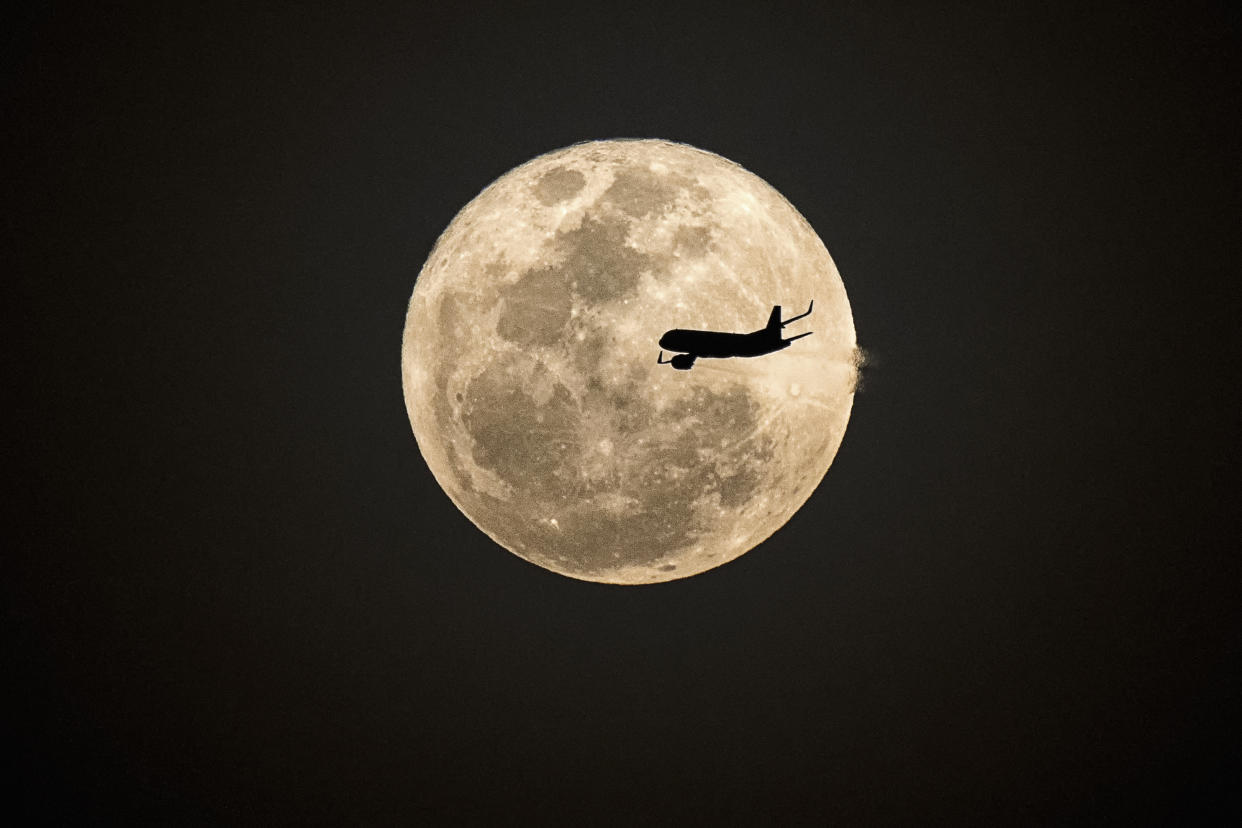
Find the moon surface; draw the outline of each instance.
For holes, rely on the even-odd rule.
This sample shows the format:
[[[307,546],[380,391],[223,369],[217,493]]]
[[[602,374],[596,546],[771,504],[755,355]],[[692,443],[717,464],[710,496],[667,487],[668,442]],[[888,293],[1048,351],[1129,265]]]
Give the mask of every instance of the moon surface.
[[[853,402],[858,360],[854,324],[842,280],[826,248],[805,219],[770,185],[731,161],[691,146],[660,140],[610,140],[578,144],[537,157],[500,177],[461,210],[439,239],[415,283],[401,345],[404,398],[418,446],[439,484],[462,512],[494,541],[529,562],[573,578],[617,584],[653,583],[694,575],[736,558],[772,535],[803,505],[824,476],[841,444]],[[782,304],[785,317],[803,312],[813,299],[815,312],[785,333],[815,332],[784,350],[753,359],[700,359],[689,372],[657,364],[659,336],[673,327],[745,332],[763,327],[773,304]]]

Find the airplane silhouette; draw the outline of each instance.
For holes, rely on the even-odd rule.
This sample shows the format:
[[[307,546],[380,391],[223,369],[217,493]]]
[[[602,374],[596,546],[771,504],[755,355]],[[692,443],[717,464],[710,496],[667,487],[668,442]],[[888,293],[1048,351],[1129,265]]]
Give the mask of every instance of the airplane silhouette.
[[[658,344],[664,349],[681,352],[664,361],[662,349],[657,360],[658,364],[671,364],[675,370],[690,370],[697,358],[721,358],[762,356],[788,347],[791,343],[812,333],[808,332],[785,339],[781,339],[781,328],[810,314],[813,309],[813,299],[806,312],[781,322],[781,305],[774,306],[765,327],[750,333],[733,333],[679,329],[670,330],[661,337]]]

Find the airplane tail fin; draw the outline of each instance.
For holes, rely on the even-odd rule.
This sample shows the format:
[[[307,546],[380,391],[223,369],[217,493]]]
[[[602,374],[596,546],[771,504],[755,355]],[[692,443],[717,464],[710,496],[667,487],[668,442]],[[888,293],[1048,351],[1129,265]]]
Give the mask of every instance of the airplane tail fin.
[[[774,305],[765,328],[770,332],[775,331],[779,331],[783,326],[781,319],[781,305]]]

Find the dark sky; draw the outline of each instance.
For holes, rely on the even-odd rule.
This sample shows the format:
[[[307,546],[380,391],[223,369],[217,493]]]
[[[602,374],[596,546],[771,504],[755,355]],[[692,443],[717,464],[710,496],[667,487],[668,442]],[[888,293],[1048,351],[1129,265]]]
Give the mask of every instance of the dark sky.
[[[757,4],[659,3],[492,8],[492,4],[343,4],[335,11],[214,4],[205,12],[39,7],[4,28],[5,380],[10,411],[4,573],[11,795],[20,822],[70,824],[1179,824],[1237,818],[1242,573],[1236,488],[1240,206],[1240,15],[1216,4]],[[779,189],[813,224],[840,266],[870,363],[840,454],[818,491],[782,531],[741,559],[695,578],[636,589],[581,583],[540,570],[495,546],[452,507],[421,459],[402,404],[398,346],[417,269],[455,212],[498,175],[540,153],[584,139],[663,136],[735,159]]]

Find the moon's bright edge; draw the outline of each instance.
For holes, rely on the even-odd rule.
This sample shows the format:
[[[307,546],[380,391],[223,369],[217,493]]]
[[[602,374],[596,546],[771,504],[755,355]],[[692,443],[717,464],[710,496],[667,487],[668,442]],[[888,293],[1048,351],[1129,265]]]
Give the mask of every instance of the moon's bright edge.
[[[661,140],[616,140],[579,144],[540,156],[497,179],[459,213],[435,245],[415,284],[401,346],[404,397],[418,446],[436,479],[460,510],[497,543],[532,563],[574,578],[620,584],[652,583],[693,575],[734,559],[770,536],[798,510],[823,478],[843,438],[853,401],[858,359],[852,315],[841,278],[825,246],[804,218],[769,184],[725,158],[685,145]],[[802,312],[814,298],[814,313],[785,333],[815,332],[788,349],[755,359],[701,360],[687,373],[656,364],[659,336],[674,327],[746,332],[762,327],[773,304],[782,304],[785,316]]]

